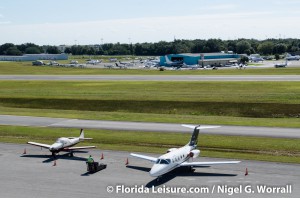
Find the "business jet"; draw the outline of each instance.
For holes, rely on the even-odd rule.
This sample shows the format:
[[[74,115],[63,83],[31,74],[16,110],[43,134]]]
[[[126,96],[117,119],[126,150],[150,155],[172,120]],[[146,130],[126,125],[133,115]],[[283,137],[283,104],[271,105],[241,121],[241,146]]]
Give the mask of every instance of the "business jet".
[[[75,147],[72,146],[76,145],[76,144],[85,140],[90,140],[93,138],[85,138],[84,135],[84,131],[82,128],[79,137],[64,137],[58,138],[56,142],[55,143],[51,145],[33,142],[27,142],[28,144],[41,147],[43,148],[47,148],[51,152],[53,157],[55,157],[55,154],[60,152],[62,151],[66,152],[70,152],[70,155],[73,156],[73,152],[71,151],[85,149],[97,148],[95,146],[91,146]]]
[[[168,66],[175,67],[182,67],[183,65],[183,60],[177,61],[172,61],[167,57],[169,56],[165,56],[165,60],[166,60],[165,64]]]
[[[288,61],[287,59],[285,63],[278,63],[274,64],[274,67],[277,68],[286,67],[288,65]]]
[[[212,165],[231,164],[236,164],[241,162],[239,161],[227,161],[205,162],[188,162],[190,158],[195,158],[200,155],[200,150],[196,149],[198,136],[200,129],[217,128],[220,126],[205,126],[201,127],[200,125],[196,126],[186,125],[182,125],[182,126],[194,129],[192,136],[188,144],[180,148],[172,148],[167,151],[167,153],[157,158],[133,153],[129,154],[134,157],[143,159],[154,163],[149,173],[153,177],[157,177],[157,182],[161,176],[179,167],[189,167],[191,171],[193,167],[200,167]]]

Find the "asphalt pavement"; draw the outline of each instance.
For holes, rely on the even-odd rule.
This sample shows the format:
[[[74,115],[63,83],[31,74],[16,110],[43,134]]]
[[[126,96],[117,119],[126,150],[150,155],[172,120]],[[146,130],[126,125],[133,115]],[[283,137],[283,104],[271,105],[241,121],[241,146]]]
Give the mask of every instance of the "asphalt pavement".
[[[91,198],[108,197],[134,198],[137,197],[167,197],[175,198],[188,197],[229,197],[258,198],[262,197],[283,198],[298,198],[300,193],[300,166],[296,164],[274,163],[243,160],[240,164],[229,165],[219,165],[201,168],[196,168],[194,173],[188,172],[184,169],[178,169],[166,175],[157,183],[154,178],[150,176],[148,172],[153,164],[150,162],[130,157],[129,152],[125,152],[104,150],[91,150],[86,153],[75,153],[75,157],[70,157],[62,153],[58,156],[55,166],[48,150],[24,144],[14,144],[0,143],[0,197],[19,198],[51,198],[55,197],[64,198],[72,197],[77,198],[87,197]],[[90,153],[96,161],[107,164],[107,168],[94,174],[87,173],[85,162]],[[270,189],[277,188],[286,188],[287,185],[292,191],[285,193],[272,190],[267,192],[258,192],[259,188],[266,188]],[[220,161],[225,159],[207,158],[200,157],[193,161]],[[152,156],[159,156],[156,154],[143,153]],[[127,157],[129,162],[127,168],[125,164]],[[22,154],[26,147],[26,155]],[[104,159],[99,159],[103,153]],[[249,175],[245,175],[247,169]],[[173,190],[168,192],[167,189]]]
[[[70,119],[64,118],[35,117],[27,116],[0,115],[0,125],[30,126],[47,127],[77,128],[92,129],[122,130],[132,131],[136,131],[167,132],[191,133],[191,129],[183,127],[182,128],[181,124],[165,123],[135,122],[117,121],[91,120]],[[300,128],[289,128],[267,127],[236,126],[223,125],[219,128],[211,129],[202,129],[200,133],[207,134],[225,135],[246,136],[276,137],[279,138],[300,138]],[[200,123],[195,123],[195,125],[202,124]]]

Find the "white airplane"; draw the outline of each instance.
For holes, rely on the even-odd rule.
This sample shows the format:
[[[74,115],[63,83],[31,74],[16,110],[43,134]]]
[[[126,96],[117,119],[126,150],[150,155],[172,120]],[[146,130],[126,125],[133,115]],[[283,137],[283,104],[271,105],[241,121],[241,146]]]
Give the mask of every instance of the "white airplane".
[[[102,62],[100,59],[100,61],[98,60],[90,60],[86,62],[86,64],[90,64],[94,65],[98,64]]]
[[[228,161],[206,162],[187,162],[191,158],[195,158],[200,155],[200,150],[195,149],[197,146],[198,136],[200,129],[217,128],[220,126],[206,126],[200,127],[200,125],[196,126],[186,125],[182,125],[182,126],[194,129],[191,139],[188,144],[180,148],[172,148],[167,151],[167,153],[157,158],[138,154],[130,153],[131,156],[139,158],[150,161],[156,163],[152,167],[149,173],[151,177],[157,177],[157,181],[163,175],[179,167],[190,167],[191,171],[193,167],[197,167],[213,165],[230,164],[236,164],[241,162],[239,161]]]
[[[169,60],[168,56],[165,56],[165,60],[166,60],[165,64],[168,66],[177,67],[181,67],[183,64],[183,60],[179,61],[173,61]]]
[[[285,63],[278,63],[274,64],[275,69],[276,68],[285,67],[288,65],[288,61],[287,59]]]
[[[84,138],[84,131],[82,128],[79,137],[64,137],[58,138],[56,142],[55,143],[51,145],[33,142],[27,142],[28,144],[45,148],[49,149],[49,151],[53,154],[51,155],[55,157],[55,154],[61,152],[59,151],[70,152],[71,156],[73,156],[73,155],[72,151],[77,150],[83,149],[87,149],[96,148],[95,146],[91,146],[75,147],[71,147],[73,146],[80,142],[84,141],[85,140],[90,140],[93,138]]]

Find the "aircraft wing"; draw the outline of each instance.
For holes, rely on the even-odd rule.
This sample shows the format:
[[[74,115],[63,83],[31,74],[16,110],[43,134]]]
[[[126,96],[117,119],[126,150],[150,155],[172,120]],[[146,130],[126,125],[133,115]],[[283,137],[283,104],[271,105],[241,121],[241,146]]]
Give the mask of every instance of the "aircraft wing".
[[[134,157],[140,158],[146,160],[153,162],[156,162],[157,160],[157,158],[143,155],[131,153],[130,155]]]
[[[74,150],[87,149],[96,148],[96,146],[83,146],[81,147],[67,147],[62,150],[65,151],[70,151]]]
[[[33,142],[27,142],[27,144],[28,144],[41,147],[49,149],[50,147],[50,145],[46,144],[39,143]]]
[[[220,161],[216,162],[185,162],[179,165],[182,166],[192,166],[197,167],[197,166],[199,167],[204,166],[215,165],[230,164],[236,164],[241,162],[239,161]]]

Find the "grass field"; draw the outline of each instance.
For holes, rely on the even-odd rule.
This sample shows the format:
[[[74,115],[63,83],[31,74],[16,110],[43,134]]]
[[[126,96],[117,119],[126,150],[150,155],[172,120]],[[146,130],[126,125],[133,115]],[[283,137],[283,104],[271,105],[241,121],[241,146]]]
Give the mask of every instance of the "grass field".
[[[201,151],[201,156],[214,157],[220,157],[242,159],[265,160],[279,162],[300,163],[300,139],[294,139],[267,138],[251,137],[228,136],[214,135],[200,135],[198,144]],[[101,130],[86,130],[84,134],[88,137],[93,137],[93,140],[86,142],[80,144],[83,145],[96,145],[98,149],[121,150],[133,152],[165,153],[167,149],[172,148],[180,147],[186,144],[189,141],[191,134],[168,133],[146,132],[115,131]],[[54,142],[57,137],[69,137],[78,136],[79,130],[70,129],[52,128],[18,127],[12,126],[0,126],[0,141],[3,142],[20,143],[24,144],[28,141],[33,141],[51,144]]]
[[[0,62],[0,75],[37,75],[92,75],[188,75],[192,74],[197,75],[300,75],[300,68],[283,68],[279,69],[277,68],[257,69],[235,70],[237,69],[223,70],[197,70],[175,71],[161,71],[157,70],[137,69],[126,69],[128,70],[120,69],[97,69],[83,68],[85,69],[77,68],[65,68],[61,67],[39,66],[32,66],[32,62]]]
[[[223,124],[265,126],[300,127],[299,117],[300,113],[300,82],[175,82],[127,82],[117,81],[90,82],[28,81],[0,81],[0,106],[1,114],[29,115],[38,116],[63,117],[87,119],[120,120],[157,122],[192,123],[211,124]]]

